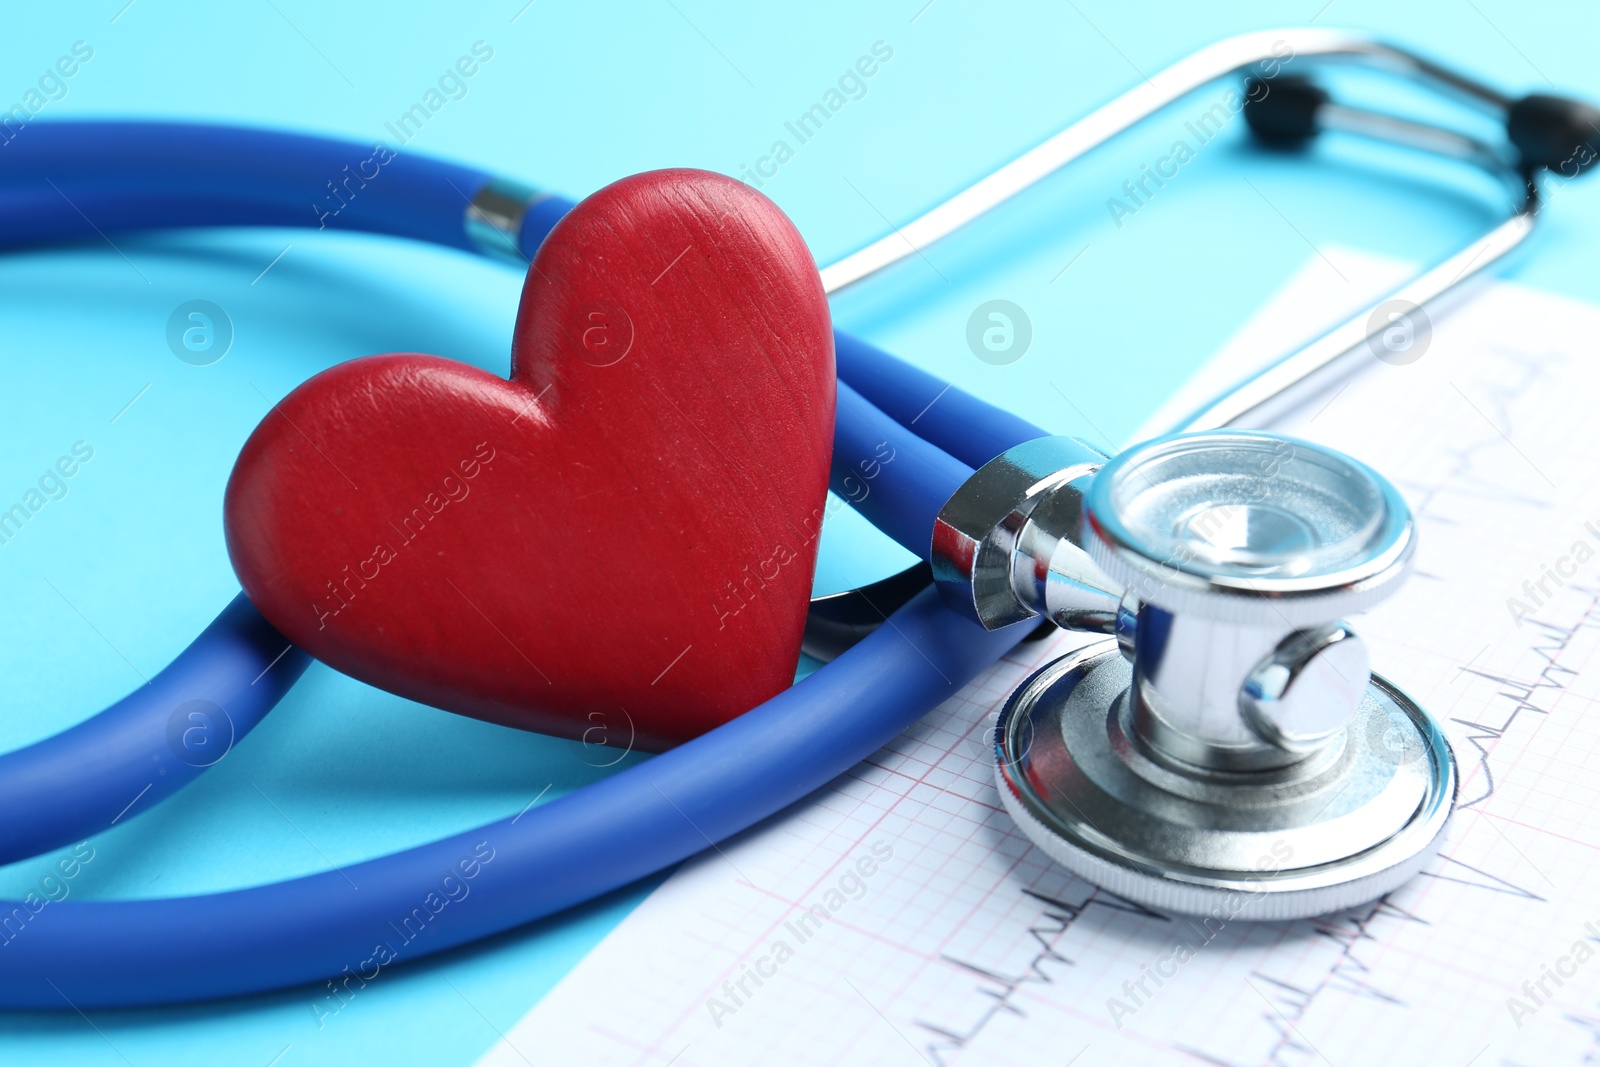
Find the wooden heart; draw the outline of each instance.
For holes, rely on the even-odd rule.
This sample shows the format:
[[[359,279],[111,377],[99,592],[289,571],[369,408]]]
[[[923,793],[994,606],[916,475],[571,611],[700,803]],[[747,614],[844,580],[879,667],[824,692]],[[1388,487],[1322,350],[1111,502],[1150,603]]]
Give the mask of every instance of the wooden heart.
[[[790,685],[804,625],[828,478],[834,411],[834,366],[829,312],[812,257],[790,221],[765,197],[733,179],[691,169],[635,175],[595,193],[562,219],[537,253],[523,291],[513,338],[511,380],[439,357],[401,353],[356,359],[316,375],[282,399],[247,440],[226,489],[225,522],[229,553],[243,587],[258,608],[287,638],[340,671],[408,698],[497,723],[622,747],[663,748],[701,734]]]

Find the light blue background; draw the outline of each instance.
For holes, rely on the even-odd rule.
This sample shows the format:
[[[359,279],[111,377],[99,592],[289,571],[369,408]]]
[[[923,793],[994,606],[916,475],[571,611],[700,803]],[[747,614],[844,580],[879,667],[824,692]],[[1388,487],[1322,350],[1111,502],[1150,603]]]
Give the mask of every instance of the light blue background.
[[[78,5],[9,4],[0,41],[0,105],[8,106],[79,39],[96,53],[41,116],[186,117],[306,129],[372,142],[478,39],[495,55],[409,147],[473,162],[576,196],[638,169],[687,164],[738,174],[880,39],[895,57],[765,186],[827,262],[906,219],[1164,65],[1225,34],[1292,21],[1372,29],[1519,90],[1558,87],[1600,98],[1595,8],[1497,0],[1192,4],[1095,0],[1054,3],[829,0],[802,5],[663,0],[587,5],[564,0],[447,5],[97,0]],[[503,370],[520,278],[463,256],[354,237],[271,231],[149,238],[0,257],[0,500],[8,505],[78,439],[92,443],[96,456],[0,555],[0,745],[16,748],[78,721],[159,670],[236,592],[219,528],[221,494],[234,454],[273,400],[321,367],[373,351],[424,350]],[[1119,230],[1104,204],[1212,101],[1204,94],[960,237],[834,305],[839,323],[1055,430],[1120,441],[1322,244],[1338,243],[1415,259],[1436,259],[1492,216],[1481,186],[1405,159],[1330,143],[1318,168],[1245,148],[1237,122]],[[379,854],[518,811],[549,784],[551,797],[600,776],[601,754],[416,707],[315,666],[282,706],[223,763],[176,799],[93,840],[97,857],[72,884],[73,900],[190,893],[269,881]],[[307,990],[178,1010],[0,1017],[0,1061],[64,1064],[470,1063],[649,889],[644,885],[576,913],[384,977],[318,1030]],[[1504,272],[1556,292],[1600,300],[1600,183],[1564,188],[1535,247]],[[197,297],[225,307],[237,334],[226,359],[203,369],[174,359],[163,336],[172,309]],[[1033,321],[1033,348],[1010,367],[980,363],[964,343],[970,311],[992,297],[1019,303]],[[894,554],[852,526],[830,530],[820,584],[834,588],[892,565]],[[46,856],[0,869],[0,893],[22,893],[48,869]]]

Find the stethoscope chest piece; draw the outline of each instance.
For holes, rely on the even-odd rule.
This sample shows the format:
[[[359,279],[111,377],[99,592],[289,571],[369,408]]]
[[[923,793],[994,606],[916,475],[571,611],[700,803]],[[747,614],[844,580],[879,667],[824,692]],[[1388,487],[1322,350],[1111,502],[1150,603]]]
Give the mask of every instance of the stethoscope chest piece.
[[[1458,776],[1448,742],[1432,718],[1397,687],[1370,672],[1365,646],[1341,617],[1365,610],[1394,591],[1409,569],[1416,529],[1404,498],[1369,467],[1327,448],[1265,432],[1213,431],[1160,438],[1123,453],[1093,473],[1051,483],[1053,500],[1006,501],[1004,474],[1020,464],[1001,456],[988,477],[989,513],[1008,512],[1015,602],[1046,605],[1064,598],[1036,595],[1029,586],[1065,581],[1121,598],[1112,626],[1088,627],[1116,638],[1095,642],[1043,667],[1014,692],[995,725],[994,746],[1000,795],[1024,832],[1059,864],[1131,901],[1162,909],[1227,919],[1284,920],[1320,914],[1370,901],[1412,878],[1436,851],[1452,808]],[[972,507],[988,466],[945,509],[950,524]],[[979,598],[979,617],[1006,620]],[[1067,560],[1066,542],[1082,548],[1075,563]]]
[[[1245,773],[1198,768],[1170,757],[1140,732],[1132,666],[1115,643],[1102,641],[1048,664],[1014,692],[997,722],[994,739],[998,786],[1005,806],[1030,839],[1056,862],[1097,885],[1147,907],[1231,920],[1286,920],[1322,914],[1370,901],[1411,879],[1435,852],[1454,801],[1456,770],[1448,745],[1428,714],[1384,679],[1373,675],[1346,729],[1314,753],[1286,767]]]

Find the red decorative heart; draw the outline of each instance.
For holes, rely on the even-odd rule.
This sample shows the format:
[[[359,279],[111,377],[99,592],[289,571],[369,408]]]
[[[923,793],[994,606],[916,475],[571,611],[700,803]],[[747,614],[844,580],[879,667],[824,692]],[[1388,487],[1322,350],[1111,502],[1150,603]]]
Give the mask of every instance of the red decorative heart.
[[[562,220],[538,251],[524,288],[513,339],[511,381],[441,357],[403,354],[354,359],[311,378],[279,403],[247,440],[226,489],[225,520],[229,554],[245,591],[264,616],[297,645],[344,673],[415,700],[508,726],[658,749],[700,734],[776,694],[792,682],[807,606],[827,485],[834,412],[834,365],[829,312],[813,259],[793,226],[772,202],[738,181],[702,171],[668,170],[630,177],[592,195]]]

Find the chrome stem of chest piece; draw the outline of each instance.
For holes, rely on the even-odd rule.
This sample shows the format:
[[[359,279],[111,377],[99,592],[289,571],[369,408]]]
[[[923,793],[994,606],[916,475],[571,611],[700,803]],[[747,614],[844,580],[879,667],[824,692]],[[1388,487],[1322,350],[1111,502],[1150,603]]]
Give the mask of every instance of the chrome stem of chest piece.
[[[1287,919],[1319,914],[1372,900],[1411,878],[1436,851],[1454,800],[1457,771],[1448,744],[1430,715],[1370,669],[1366,647],[1342,617],[1366,610],[1393,593],[1408,572],[1417,534],[1408,507],[1388,481],[1355,460],[1321,446],[1268,433],[1224,430],[1161,437],[1110,459],[1076,439],[1052,436],[1019,445],[984,466],[948,500],[935,525],[932,559],[935,579],[949,604],[991,630],[1041,615],[1065,628],[1108,635],[1044,667],[1015,690],[995,726],[997,778],[1002,800],[1035,844],[1081,877],[1148,906],[1227,919]]]

